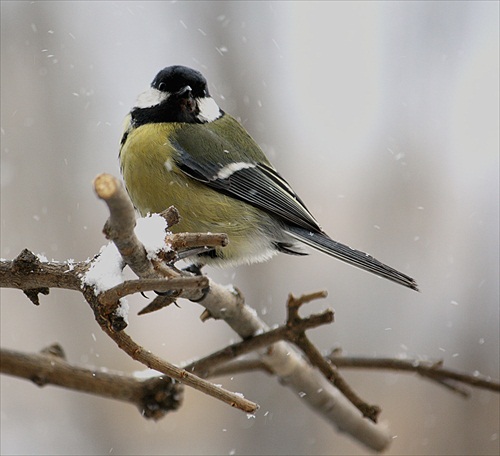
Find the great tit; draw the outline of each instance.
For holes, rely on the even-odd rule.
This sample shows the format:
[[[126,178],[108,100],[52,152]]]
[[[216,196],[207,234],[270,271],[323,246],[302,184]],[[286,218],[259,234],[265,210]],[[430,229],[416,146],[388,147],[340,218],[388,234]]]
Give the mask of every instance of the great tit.
[[[229,245],[198,254],[191,260],[196,267],[206,264],[229,266],[265,261],[279,252],[305,256],[300,244],[305,244],[350,264],[415,290],[417,285],[414,279],[380,262],[367,254],[333,240],[325,233],[302,201],[283,177],[279,174],[258,145],[238,121],[221,109],[210,95],[205,78],[201,73],[188,67],[176,65],[165,68],[156,75],[149,89],[139,95],[135,106],[126,118],[119,156],[121,169],[127,190],[137,210],[143,215],[161,212],[172,204],[180,211],[181,221],[171,229],[176,232],[222,232],[228,235]]]

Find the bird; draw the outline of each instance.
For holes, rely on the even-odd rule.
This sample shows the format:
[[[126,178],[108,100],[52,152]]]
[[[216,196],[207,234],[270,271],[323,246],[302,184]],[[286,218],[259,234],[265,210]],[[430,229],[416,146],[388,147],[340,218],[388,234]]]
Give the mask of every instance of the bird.
[[[120,167],[126,189],[135,207],[142,216],[152,213],[160,213],[173,204],[182,216],[180,222],[170,229],[174,232],[198,232],[227,233],[229,245],[197,253],[189,259],[193,266],[200,268],[205,265],[229,267],[266,261],[278,253],[294,255],[305,255],[304,244],[347,263],[414,290],[419,290],[416,281],[409,276],[381,262],[364,252],[350,248],[328,236],[287,181],[280,175],[256,142],[238,121],[219,107],[210,94],[207,81],[200,71],[181,65],[173,65],[160,70],[147,90],[139,95],[135,104],[125,119],[119,155]]]

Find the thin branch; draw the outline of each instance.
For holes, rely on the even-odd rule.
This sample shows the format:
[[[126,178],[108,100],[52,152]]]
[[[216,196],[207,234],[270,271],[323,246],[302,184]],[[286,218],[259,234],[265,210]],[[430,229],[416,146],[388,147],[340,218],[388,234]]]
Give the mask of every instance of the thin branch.
[[[98,197],[106,203],[110,212],[110,216],[105,225],[104,232],[107,238],[113,241],[125,262],[140,279],[172,278],[182,277],[181,272],[158,261],[149,261],[144,247],[135,234],[134,230],[135,224],[135,213],[134,208],[123,186],[119,180],[110,174],[101,174],[94,179],[94,188]],[[204,291],[200,289],[186,289],[183,298],[194,300],[201,299],[204,295]]]
[[[333,321],[333,312],[328,310],[320,314],[309,316],[305,318],[298,317],[298,306],[292,310],[293,318],[287,324],[226,347],[205,357],[184,366],[185,369],[203,376],[210,377],[232,374],[254,370],[262,370],[270,373],[269,368],[259,360],[237,360],[237,358],[273,344],[273,343],[286,340],[293,341],[296,336],[302,332]],[[469,392],[453,382],[459,382],[495,392],[500,392],[500,382],[489,377],[476,374],[472,375],[444,368],[442,360],[432,362],[413,359],[377,358],[340,356],[335,349],[326,359],[338,368],[353,368],[380,369],[415,372],[422,376],[434,381],[447,388],[464,396],[468,396]],[[323,292],[301,296],[300,302],[304,303],[325,296]]]
[[[297,331],[292,339],[288,339],[298,346],[308,358],[312,365],[317,367],[334,386],[338,388],[351,403],[366,417],[376,423],[381,410],[379,406],[367,404],[368,403],[360,398],[345,380],[339,372],[337,368],[324,358],[317,348],[310,342],[304,331]],[[287,321],[287,326],[293,327],[299,323],[302,319],[299,315],[298,310],[303,304],[327,295],[320,292],[301,296],[296,298],[290,293],[287,303],[288,314]]]
[[[269,375],[273,375],[274,373],[268,366],[258,359],[237,359],[228,362],[224,364],[211,369],[207,375],[210,378],[222,376],[233,375],[250,372],[254,372],[258,371],[263,372]]]
[[[122,184],[114,177],[108,174],[101,174],[94,181],[94,187],[98,196],[105,201],[111,213],[105,227],[105,235],[113,241],[120,252],[124,260],[139,277],[144,279],[154,279],[166,277],[173,278],[180,278],[181,274],[177,271],[157,263],[153,267],[152,262],[148,261],[144,247],[137,237],[134,232],[135,222],[135,213],[131,202]],[[200,378],[161,359],[143,348],[123,332],[116,332],[99,316],[101,306],[96,306],[94,310],[98,321],[105,332],[116,342],[118,346],[133,358],[149,367],[166,374],[187,385],[204,392],[233,406],[250,413],[254,412],[258,406],[254,403],[243,398],[239,395],[228,391]],[[199,299],[205,295],[201,288],[189,289],[184,289],[188,298]]]
[[[171,304],[176,302],[177,299],[180,295],[180,291],[174,291],[166,295],[159,295],[154,298],[150,303],[138,312],[138,315],[144,315],[153,312],[157,311]]]
[[[177,233],[166,236],[166,243],[171,245],[172,250],[178,251],[200,247],[225,247],[228,243],[228,238],[227,234],[221,233]]]
[[[156,291],[169,290],[173,292],[158,298],[141,312],[155,310],[181,296],[205,306],[204,318],[222,319],[242,337],[244,341],[190,365],[190,369],[207,372],[211,375],[252,370],[260,370],[274,374],[319,414],[372,449],[381,451],[389,445],[391,437],[386,429],[361,418],[361,414],[333,385],[339,386],[350,394],[335,365],[324,359],[304,334],[307,329],[333,321],[333,312],[329,311],[303,319],[298,316],[298,308],[304,303],[327,295],[321,292],[289,299],[289,314],[286,326],[271,331],[244,302],[240,291],[216,284],[204,277],[193,277],[173,267],[170,263],[198,248],[224,246],[228,239],[224,235],[186,234],[168,235],[166,239],[175,249],[165,257],[166,262],[148,259],[144,247],[134,234],[135,211],[120,181],[109,175],[99,175],[95,181],[95,189],[98,196],[108,204],[110,215],[104,230],[106,236],[114,242],[123,259],[142,280],[126,282],[95,297],[95,288],[81,283],[81,277],[88,269],[91,262],[61,264],[45,263],[26,250],[12,262],[0,261],[0,286],[19,288],[37,305],[39,293],[46,294],[51,286],[81,291],[93,310],[98,323],[117,345],[134,359],[150,367],[226,402],[250,412],[255,410],[256,404],[242,399],[240,395],[219,388],[200,378],[157,357],[136,343],[125,332],[116,330],[120,325],[108,312],[116,307],[119,299],[131,293],[147,289]],[[464,381],[464,375],[456,372],[446,378],[434,369],[422,374],[455,389],[453,381]],[[374,419],[377,410],[351,394],[350,398],[365,415]],[[24,375],[43,384],[59,377],[51,371],[38,376],[32,372]],[[498,390],[498,384],[490,379],[467,376],[466,381],[475,386],[486,384]],[[170,226],[178,222],[179,215],[175,208],[169,208],[163,215]],[[303,358],[293,346],[283,340],[288,340],[302,349],[312,362],[325,374],[326,378]],[[234,357],[259,349],[258,360],[235,360]],[[35,362],[46,363],[49,354],[44,353],[36,357]],[[12,353],[2,353],[2,369]],[[96,371],[88,370],[83,375],[91,374],[96,378]],[[19,360],[19,354],[13,354]]]
[[[150,368],[163,373],[175,379],[184,384],[200,391],[248,413],[253,413],[258,409],[258,405],[242,397],[242,395],[228,391],[223,388],[205,380],[185,370],[163,360],[137,344],[123,331],[117,332],[107,329],[106,332],[115,342],[115,343],[133,359],[140,362]]]
[[[14,288],[23,290],[49,288],[53,287],[74,290],[80,290],[80,281],[78,274],[86,270],[88,263],[80,262],[70,262],[62,263],[42,261],[29,250],[25,249],[13,260],[0,260],[0,288]]]
[[[240,356],[250,353],[271,345],[279,341],[289,340],[294,337],[296,333],[317,327],[322,325],[331,323],[333,320],[333,311],[327,310],[320,314],[310,316],[299,321],[292,327],[285,325],[279,327],[254,336],[243,341],[228,346],[204,358],[195,361],[184,367],[187,370],[205,376],[210,376],[214,375],[212,371],[221,365]]]
[[[57,345],[43,350],[39,353],[26,353],[5,349],[0,349],[0,372],[30,380],[39,386],[50,384],[117,400],[128,402],[136,405],[143,416],[157,420],[161,418],[170,411],[176,410],[181,406],[183,395],[183,388],[181,384],[174,381],[168,377],[156,377],[148,379],[141,379],[121,373],[85,368],[69,363],[64,359],[64,354],[61,347]]]
[[[99,298],[104,307],[116,306],[116,302],[121,298],[135,293],[151,291],[164,292],[173,290],[194,289],[201,289],[208,286],[208,279],[203,276],[185,277],[179,276],[179,277],[164,279],[147,279],[129,280],[122,283],[101,293]],[[181,296],[179,292],[176,296]]]
[[[289,313],[287,324],[273,330],[268,331],[227,347],[204,358],[191,363],[185,367],[186,370],[198,373],[204,376],[213,376],[213,370],[220,365],[245,354],[252,352],[281,340],[287,340],[297,345],[306,355],[314,366],[318,367],[328,380],[336,387],[367,417],[375,422],[380,411],[379,407],[367,404],[356,394],[334,366],[326,360],[305,335],[305,331],[323,324],[333,322],[333,312],[328,310],[321,314],[303,318],[298,315],[298,309],[305,303],[318,299],[326,297],[326,292],[322,291],[295,298],[290,294],[288,302]]]
[[[375,358],[344,356],[340,356],[335,353],[328,355],[328,359],[339,368],[347,368],[382,369],[415,372],[422,376],[435,381],[441,381],[452,380],[476,387],[489,390],[495,392],[500,392],[500,383],[499,381],[483,375],[472,375],[456,371],[448,368],[444,368],[441,361],[433,362],[411,359]]]
[[[239,395],[222,389],[205,380],[199,379],[179,368],[161,360],[148,352],[134,342],[125,335],[121,338],[111,328],[110,322],[101,314],[102,306],[91,287],[81,285],[80,278],[81,272],[88,269],[89,263],[79,263],[75,265],[41,263],[31,252],[22,251],[22,268],[18,267],[16,261],[2,261],[0,265],[0,277],[2,277],[2,286],[11,286],[22,289],[30,289],[34,287],[55,286],[61,284],[60,288],[77,289],[82,292],[93,309],[97,320],[100,325],[111,338],[123,348],[129,348],[128,354],[133,358],[188,385],[204,392],[246,412],[254,412],[257,408],[257,404],[244,399]],[[2,366],[5,359],[2,358]]]
[[[361,414],[321,373],[300,356],[293,346],[280,340],[259,353],[260,361],[279,378],[280,382],[292,390],[307,404],[331,423],[337,426],[340,431],[348,433],[365,445],[374,450],[381,451],[386,448],[392,440],[390,433],[384,426],[376,425],[372,421],[363,419]],[[244,339],[269,331],[269,327],[258,317],[254,310],[244,304],[244,300],[238,289],[223,287],[210,281],[210,290],[200,304],[204,306],[210,316],[216,319],[222,319],[236,332]],[[323,297],[324,293],[310,295],[316,297]]]
[[[132,357],[136,359],[134,350],[140,354],[139,361],[152,366],[157,370],[171,376],[183,383],[205,392],[233,406],[252,413],[258,407],[255,403],[242,399],[240,395],[226,391],[205,380],[197,379],[191,374],[186,375],[184,371],[159,359],[155,357],[131,340],[128,345],[116,335],[107,319],[103,317],[101,303],[90,287],[81,285],[80,276],[82,272],[88,269],[89,263],[79,263],[75,265],[41,263],[31,252],[22,251],[22,267],[18,266],[17,259],[13,261],[2,261],[0,265],[0,277],[2,277],[2,286],[13,286],[22,289],[30,289],[34,287],[56,286],[61,283],[60,288],[76,289],[82,292],[93,309],[98,322],[108,335],[122,346],[133,347],[133,355],[129,352]]]
[[[168,268],[162,268],[163,275],[159,275],[148,258],[144,247],[135,234],[134,230],[136,223],[134,208],[123,186],[118,179],[108,174],[101,174],[94,179],[94,188],[98,197],[106,203],[110,212],[110,216],[105,225],[103,231],[106,237],[114,242],[126,264],[133,270],[135,274],[141,278],[156,278],[177,276],[180,274],[173,274],[172,270]]]

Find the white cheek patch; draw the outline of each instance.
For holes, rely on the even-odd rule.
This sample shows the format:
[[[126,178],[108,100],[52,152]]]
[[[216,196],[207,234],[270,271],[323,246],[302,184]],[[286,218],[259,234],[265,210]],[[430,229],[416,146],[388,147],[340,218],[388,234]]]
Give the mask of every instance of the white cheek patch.
[[[200,111],[197,116],[200,121],[204,122],[210,122],[215,120],[221,116],[220,109],[215,101],[210,97],[203,98],[198,98],[196,99],[198,107]]]
[[[149,108],[158,105],[164,101],[168,98],[169,94],[165,92],[162,92],[152,87],[151,87],[145,91],[138,96],[135,107],[140,108]]]
[[[257,165],[251,163],[241,162],[235,162],[237,163],[232,163],[228,165],[227,165],[220,169],[216,177],[221,180],[227,179],[228,178],[234,173],[243,169],[252,168],[253,168]]]

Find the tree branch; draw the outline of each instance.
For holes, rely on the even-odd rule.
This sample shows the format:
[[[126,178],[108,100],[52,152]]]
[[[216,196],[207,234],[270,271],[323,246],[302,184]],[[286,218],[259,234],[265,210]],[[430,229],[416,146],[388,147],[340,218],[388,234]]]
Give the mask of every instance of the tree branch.
[[[209,247],[225,247],[228,243],[228,235],[221,233],[178,233],[167,235],[166,242],[169,243],[174,251],[181,251],[202,246]]]
[[[59,288],[80,291],[80,280],[77,273],[83,273],[88,268],[88,263],[84,262],[67,262],[63,263],[47,262],[43,262],[29,250],[25,249],[13,260],[0,260],[0,288],[14,288],[23,290],[47,288]]]
[[[384,370],[390,370],[414,372],[431,380],[436,381],[444,386],[455,390],[466,397],[470,394],[466,391],[462,390],[456,390],[457,386],[449,383],[450,380],[499,393],[500,391],[500,383],[499,381],[483,375],[472,375],[460,372],[443,367],[442,361],[431,362],[413,359],[377,358],[339,356],[336,350],[328,356],[328,359],[339,368],[356,368]]]
[[[257,335],[226,347],[210,355],[195,361],[185,366],[185,369],[203,376],[210,377],[214,375],[214,370],[219,368],[219,366],[245,354],[251,353],[280,341],[290,340],[295,337],[296,333],[317,327],[321,325],[328,324],[333,321],[333,313],[330,309],[320,314],[310,316],[299,321],[293,326],[284,325]]]
[[[124,351],[133,359],[140,362],[150,368],[163,373],[175,379],[184,384],[200,391],[248,413],[253,413],[258,409],[258,405],[244,398],[238,393],[234,393],[203,379],[185,370],[163,360],[137,344],[123,331],[115,332],[111,330],[106,330],[106,333],[113,339],[120,349]]]
[[[373,422],[377,422],[377,418],[381,411],[380,407],[368,404],[358,396],[338,371],[338,369],[322,356],[318,349],[309,340],[304,331],[296,331],[289,340],[298,346],[305,354],[313,366],[316,366],[334,386],[338,388],[344,395],[362,414]],[[303,304],[315,299],[326,296],[326,293],[316,293],[295,298],[291,293],[288,298],[287,307],[288,311],[287,326],[292,328],[299,323],[302,319],[299,315],[298,310]]]
[[[134,232],[135,223],[135,213],[131,202],[122,184],[113,176],[106,174],[101,174],[94,181],[94,187],[98,196],[105,201],[110,212],[110,216],[105,225],[104,231],[108,239],[111,239],[118,249],[123,259],[141,279],[156,279],[165,277],[179,284],[184,278],[179,271],[169,268],[158,262],[149,262],[146,251]],[[126,334],[122,331],[116,331],[99,316],[102,310],[101,305],[94,306],[94,310],[101,328],[113,339],[118,346],[134,359],[179,381],[249,413],[256,412],[258,405],[243,398],[238,394],[226,390],[198,377],[159,358],[136,343]],[[183,287],[183,297],[198,299],[204,295],[200,287]],[[195,278],[195,282],[199,285],[207,285],[206,279]],[[116,294],[116,286],[110,295],[105,296],[108,301],[107,307],[109,307],[109,297]],[[188,276],[187,285],[193,278]],[[102,304],[100,297],[98,302]]]
[[[317,370],[312,367],[291,345],[280,340],[259,353],[259,357],[262,363],[279,378],[280,382],[289,388],[309,406],[341,431],[349,434],[365,445],[377,451],[381,451],[390,444],[392,437],[386,428],[363,418],[361,413]],[[211,317],[223,320],[244,339],[269,331],[269,327],[256,315],[255,311],[244,304],[243,297],[238,290],[220,286],[210,281],[210,291],[200,303],[207,309]]]
[[[181,384],[174,381],[168,377],[156,377],[148,379],[142,379],[120,373],[80,367],[66,362],[62,349],[59,345],[55,345],[34,354],[22,353],[17,351],[4,349],[0,349],[0,372],[30,380],[38,386],[43,386],[50,384],[59,386],[104,397],[131,403],[137,406],[143,416],[157,420],[161,418],[167,413],[178,409],[182,403],[183,395],[183,388]]]
[[[371,449],[381,451],[389,445],[392,439],[387,429],[363,418],[363,414],[374,421],[380,411],[359,398],[340,375],[337,368],[358,367],[393,369],[413,371],[456,391],[464,393],[457,382],[500,391],[498,382],[487,377],[464,374],[442,368],[441,364],[388,359],[378,360],[332,356],[326,360],[306,336],[305,331],[333,321],[333,312],[329,310],[302,319],[297,312],[303,303],[326,296],[325,291],[295,298],[289,295],[287,323],[281,327],[271,330],[244,301],[242,294],[237,289],[218,285],[204,276],[195,276],[175,268],[173,264],[179,258],[228,243],[227,236],[220,234],[166,234],[162,238],[172,250],[147,251],[134,232],[136,222],[134,209],[121,183],[111,175],[100,175],[95,180],[95,192],[108,205],[110,216],[103,231],[117,248],[121,256],[115,255],[115,250],[104,250],[117,260],[118,274],[127,263],[140,279],[124,281],[121,275],[115,276],[115,265],[110,272],[113,284],[81,280],[106,262],[99,262],[104,253],[91,262],[67,263],[48,262],[25,250],[13,261],[0,261],[0,286],[20,289],[38,306],[38,294],[48,294],[50,286],[81,291],[94,313],[96,321],[114,342],[131,357],[145,365],[247,412],[254,412],[257,405],[192,374],[207,376],[258,370],[274,375],[308,405],[341,431],[346,432]],[[182,369],[161,359],[139,345],[122,330],[126,327],[125,297],[130,294],[150,290],[167,293],[154,299],[141,313],[158,310],[181,296],[205,307],[202,319],[223,319],[243,340],[186,366]],[[51,383],[135,403],[148,416],[157,419],[179,406],[178,396],[181,385],[173,380],[162,377],[146,380],[71,365],[55,353],[26,354],[5,350],[0,352],[2,372],[30,379],[40,385]],[[162,214],[170,227],[179,220],[179,213],[172,207]],[[256,353],[259,359],[236,359],[251,352]],[[305,360],[295,347],[300,348],[310,361]]]
[[[158,278],[133,280],[129,280],[107,290],[100,294],[99,299],[105,309],[106,314],[112,309],[116,307],[116,302],[120,299],[124,297],[135,293],[151,291],[164,292],[177,290],[176,296],[181,296],[182,289],[202,289],[208,286],[208,280],[205,276],[184,277],[180,276],[167,279],[162,279]]]
[[[260,371],[265,373],[269,375],[273,375],[273,371],[259,359],[236,359],[223,364],[218,366],[210,370],[208,374],[207,374],[209,378],[231,375],[231,376],[242,373],[246,373],[254,371]]]
[[[243,398],[238,394],[232,393],[205,380],[196,378],[193,374],[188,373],[156,357],[145,350],[125,335],[121,336],[112,329],[110,321],[103,316],[100,300],[96,297],[94,291],[88,287],[82,287],[80,277],[89,267],[89,263],[78,263],[73,265],[41,263],[38,258],[28,251],[23,251],[18,258],[22,258],[20,268],[18,260],[0,262],[0,283],[4,286],[9,286],[21,289],[31,289],[35,287],[44,287],[61,285],[60,288],[67,288],[82,291],[93,309],[97,320],[103,330],[123,349],[133,358],[148,366],[166,374],[187,385],[204,392],[248,413],[254,412],[257,408],[256,404]],[[194,281],[203,284],[207,279],[187,277],[187,283]],[[186,279],[182,277],[175,279],[177,284],[183,283],[179,279]],[[111,294],[117,291],[113,288]]]
[[[349,433],[369,447],[378,450],[385,449],[392,439],[386,429],[362,419],[361,414],[317,371],[312,368],[290,345],[283,342],[277,342],[260,355],[262,360],[280,379],[283,383],[293,390],[307,403],[343,431]],[[147,260],[144,248],[133,232],[135,221],[131,221],[133,207],[123,187],[117,179],[109,175],[99,175],[94,182],[97,195],[107,203],[110,211],[110,217],[107,223],[105,233],[116,245],[125,261],[140,278],[155,278],[155,270],[165,277],[179,276],[175,271],[157,263],[149,268],[139,263]],[[245,305],[241,293],[235,289],[229,289],[210,281],[208,289],[191,293],[185,289],[183,297],[199,303],[203,306],[211,317],[223,320],[244,339],[269,329],[265,323],[259,319],[254,311]],[[123,207],[129,205],[128,209]]]
[[[118,180],[109,174],[101,174],[94,179],[94,189],[99,198],[105,201],[110,212],[110,217],[106,223],[103,232],[107,239],[113,240],[126,264],[141,278],[158,278],[158,274],[153,267],[150,261],[148,261],[145,249],[136,236],[134,230],[136,224],[134,207],[129,200],[125,190]],[[167,269],[165,276],[169,276]]]
[[[213,370],[222,364],[243,355],[268,346],[278,341],[286,340],[295,344],[305,353],[312,365],[317,367],[333,385],[339,389],[365,416],[375,422],[380,411],[379,407],[369,405],[358,396],[343,378],[336,367],[323,357],[316,347],[311,343],[305,334],[305,331],[333,321],[333,312],[328,310],[321,314],[302,318],[297,314],[300,306],[313,300],[326,297],[326,292],[318,292],[294,298],[291,294],[288,299],[288,317],[286,325],[277,328],[252,337],[241,342],[233,344],[202,359],[193,362],[185,366],[186,370],[208,377],[213,376]]]

